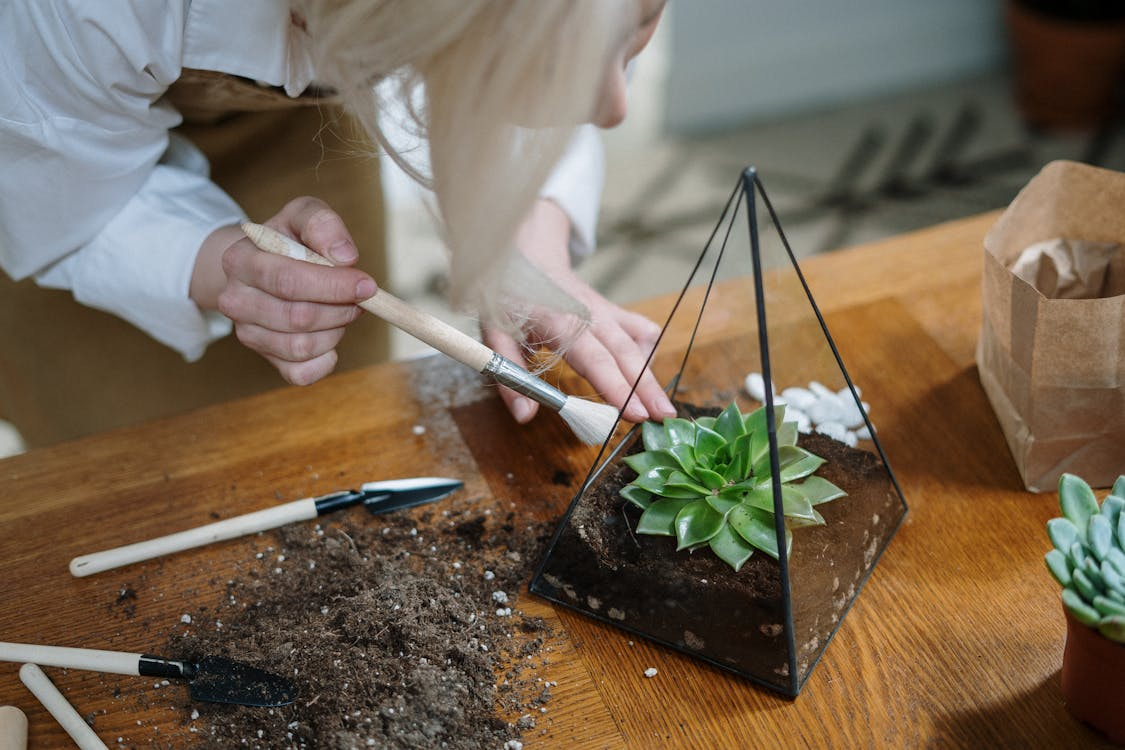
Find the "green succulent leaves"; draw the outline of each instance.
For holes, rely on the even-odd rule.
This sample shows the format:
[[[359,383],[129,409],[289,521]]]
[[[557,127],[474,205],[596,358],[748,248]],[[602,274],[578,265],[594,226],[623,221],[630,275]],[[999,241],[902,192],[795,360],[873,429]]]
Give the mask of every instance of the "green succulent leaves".
[[[708,547],[737,572],[757,549],[775,558],[780,557],[775,527],[769,445],[765,408],[743,415],[734,402],[715,417],[665,419],[663,424],[647,422],[641,426],[644,451],[623,459],[638,476],[620,491],[621,496],[643,510],[636,532],[676,537],[678,551]],[[784,406],[775,408],[775,416],[787,555],[791,548],[793,527],[825,524],[815,507],[847,494],[815,473],[825,460],[797,446],[797,424],[783,421]]]
[[[1076,620],[1098,630],[1105,638],[1125,644],[1125,511],[1125,476],[1119,477],[1100,507],[1092,490],[1085,481],[1071,474],[1062,474],[1059,483],[1059,501],[1063,516],[1047,521],[1047,534],[1054,548],[1045,555],[1047,568],[1063,588],[1062,603]]]

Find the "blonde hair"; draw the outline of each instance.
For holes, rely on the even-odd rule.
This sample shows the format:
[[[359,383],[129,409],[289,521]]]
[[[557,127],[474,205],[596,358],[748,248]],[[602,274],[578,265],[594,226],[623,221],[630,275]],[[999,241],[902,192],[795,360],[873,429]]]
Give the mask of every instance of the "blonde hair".
[[[337,89],[350,112],[362,123],[368,134],[417,180],[433,189],[450,254],[451,299],[458,308],[479,314],[481,321],[519,336],[523,317],[534,307],[543,306],[575,314],[584,323],[589,313],[513,250],[513,236],[576,127],[592,115],[612,51],[637,20],[637,0],[297,0],[296,9],[303,15],[311,41],[318,80]],[[428,140],[430,173],[424,174],[389,143],[380,126],[377,85],[386,92],[388,83],[420,135]]]

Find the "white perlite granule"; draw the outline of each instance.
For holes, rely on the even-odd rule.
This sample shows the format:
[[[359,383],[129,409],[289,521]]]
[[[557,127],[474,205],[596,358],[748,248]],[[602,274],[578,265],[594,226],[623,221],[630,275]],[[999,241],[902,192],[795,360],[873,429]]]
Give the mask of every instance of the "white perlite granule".
[[[848,387],[835,391],[814,380],[806,388],[792,387],[784,389],[780,394],[773,393],[775,404],[785,406],[785,421],[795,422],[800,433],[807,434],[814,432],[822,434],[855,448],[859,440],[871,440],[871,433],[866,424],[864,415],[871,409],[867,402],[857,403]],[[765,385],[762,373],[750,372],[744,382],[744,388],[748,395],[760,402],[765,403]],[[861,394],[858,385],[855,389],[856,396]]]

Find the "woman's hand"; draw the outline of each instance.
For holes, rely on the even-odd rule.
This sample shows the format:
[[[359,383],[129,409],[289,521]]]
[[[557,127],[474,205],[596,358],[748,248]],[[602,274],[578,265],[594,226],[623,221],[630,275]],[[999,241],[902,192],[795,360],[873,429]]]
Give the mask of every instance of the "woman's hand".
[[[570,225],[568,216],[553,201],[539,200],[520,230],[515,241],[521,252],[552,278],[559,287],[587,306],[593,323],[566,349],[565,359],[576,372],[588,380],[605,401],[621,409],[637,376],[644,373],[623,414],[625,419],[635,422],[674,416],[675,410],[654,375],[643,366],[660,333],[660,326],[643,316],[626,311],[600,295],[571,269],[568,248]],[[566,315],[541,311],[531,323],[528,332],[529,344],[550,343],[573,333],[574,321]],[[495,330],[484,330],[482,339],[490,348],[520,365],[526,365],[525,353],[511,337]],[[524,424],[535,415],[539,404],[506,388],[500,388],[501,396],[517,421]]]
[[[237,339],[272,363],[287,382],[297,385],[309,385],[330,373],[338,362],[335,349],[347,326],[363,312],[355,303],[374,295],[378,287],[369,275],[348,267],[356,262],[359,253],[341,218],[323,202],[309,196],[294,199],[265,224],[297,240],[341,267],[331,268],[279,256],[260,250],[235,227],[224,227],[211,235],[200,252],[191,283],[191,296],[202,309],[217,309],[233,321]]]

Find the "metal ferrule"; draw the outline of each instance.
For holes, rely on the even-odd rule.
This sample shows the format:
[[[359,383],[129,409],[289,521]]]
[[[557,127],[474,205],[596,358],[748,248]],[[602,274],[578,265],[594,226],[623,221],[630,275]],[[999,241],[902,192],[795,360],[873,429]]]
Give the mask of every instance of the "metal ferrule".
[[[147,654],[141,654],[138,663],[138,675],[171,678],[193,678],[196,672],[195,666],[187,662],[167,659]]]
[[[482,372],[491,376],[498,382],[556,411],[560,411],[568,398],[565,394],[536,377],[510,360],[495,352]]]

